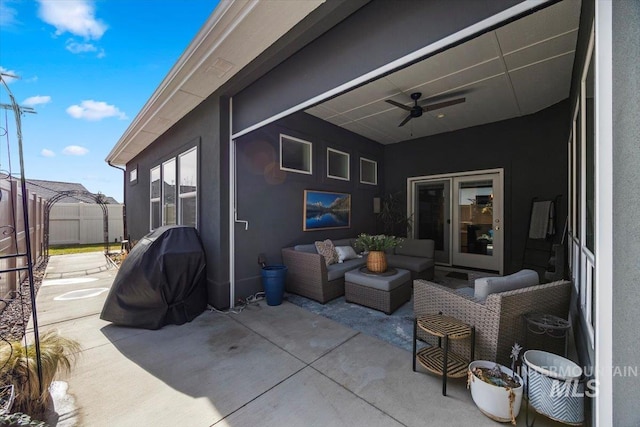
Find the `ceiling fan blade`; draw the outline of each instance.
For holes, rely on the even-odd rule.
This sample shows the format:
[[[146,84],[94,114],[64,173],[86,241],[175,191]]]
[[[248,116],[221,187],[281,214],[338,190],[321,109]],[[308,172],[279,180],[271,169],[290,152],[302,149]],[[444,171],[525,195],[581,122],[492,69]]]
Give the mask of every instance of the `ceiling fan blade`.
[[[426,112],[450,106],[465,102],[467,98],[457,98],[459,99],[455,99],[438,103],[425,106],[422,107],[423,111]]]
[[[384,102],[386,102],[399,108],[403,109],[407,111],[411,111],[411,107],[405,105],[392,100],[387,100]]]
[[[403,126],[411,119],[413,118],[411,117],[413,116],[409,115],[398,125],[398,127],[402,127]]]

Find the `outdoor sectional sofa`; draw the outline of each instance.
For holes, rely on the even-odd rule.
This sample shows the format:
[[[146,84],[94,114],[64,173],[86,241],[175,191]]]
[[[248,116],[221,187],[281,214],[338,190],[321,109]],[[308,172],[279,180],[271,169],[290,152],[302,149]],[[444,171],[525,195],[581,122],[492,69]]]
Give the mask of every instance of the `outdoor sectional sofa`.
[[[286,291],[293,293],[318,301],[323,304],[344,294],[344,274],[349,271],[366,265],[366,256],[327,266],[323,256],[318,253],[314,243],[298,245],[282,249],[283,262],[288,268],[286,283]],[[434,274],[434,240],[422,239],[424,240],[405,239],[401,245],[387,255],[388,266],[409,270],[411,274],[411,279],[419,278],[432,279]],[[334,246],[354,246],[356,238],[333,240]]]

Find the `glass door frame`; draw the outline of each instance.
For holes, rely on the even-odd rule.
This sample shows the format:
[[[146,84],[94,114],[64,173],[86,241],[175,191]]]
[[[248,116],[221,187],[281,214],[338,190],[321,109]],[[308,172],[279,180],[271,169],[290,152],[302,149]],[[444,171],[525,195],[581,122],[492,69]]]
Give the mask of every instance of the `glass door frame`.
[[[497,174],[497,188],[493,191],[499,191],[499,197],[502,199],[494,213],[494,217],[499,218],[501,230],[497,237],[499,250],[495,251],[496,267],[491,269],[503,275],[504,267],[504,227],[505,223],[504,218],[504,168],[489,169],[441,174],[412,177],[407,178],[407,211],[410,217],[416,218],[415,193],[418,185],[427,182],[450,180],[449,191],[451,224],[449,228],[449,263],[436,262],[436,265],[451,267],[455,267],[453,261],[454,243],[454,235],[457,231],[458,226],[454,221],[454,213],[457,208],[457,202],[453,199],[454,193],[454,178],[469,178],[473,179],[476,176]],[[412,228],[412,237],[416,239],[416,227]],[[472,269],[478,267],[467,267]]]

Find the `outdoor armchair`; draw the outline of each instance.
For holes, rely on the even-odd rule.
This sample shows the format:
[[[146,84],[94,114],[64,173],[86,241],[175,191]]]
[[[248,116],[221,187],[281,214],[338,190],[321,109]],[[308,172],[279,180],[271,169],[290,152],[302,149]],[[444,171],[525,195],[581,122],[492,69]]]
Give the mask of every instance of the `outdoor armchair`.
[[[495,361],[510,367],[510,351],[515,342],[522,345],[525,339],[522,315],[529,312],[541,312],[554,315],[564,319],[568,318],[571,289],[571,283],[567,281],[560,281],[503,292],[490,294],[483,303],[471,297],[458,293],[450,288],[424,280],[419,279],[414,281],[414,312],[416,316],[432,313],[439,313],[456,318],[476,328],[475,359]],[[469,357],[469,343],[464,341],[451,343],[451,349],[464,357]],[[418,333],[419,338],[433,345],[437,344],[436,339],[427,335]]]

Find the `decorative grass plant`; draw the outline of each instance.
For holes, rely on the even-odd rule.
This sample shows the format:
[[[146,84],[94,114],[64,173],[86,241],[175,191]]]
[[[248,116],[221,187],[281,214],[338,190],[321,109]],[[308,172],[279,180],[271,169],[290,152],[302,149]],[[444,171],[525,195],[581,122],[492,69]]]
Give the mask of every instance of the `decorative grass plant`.
[[[49,388],[57,372],[66,372],[70,371],[80,350],[80,345],[76,341],[60,336],[56,331],[47,331],[40,336],[40,345],[42,368],[42,392],[40,392],[35,344],[31,343],[25,345],[22,341],[0,344],[0,384],[12,384],[15,389],[15,399],[13,407],[13,411],[20,411],[35,416],[42,414],[45,410],[49,400]]]

